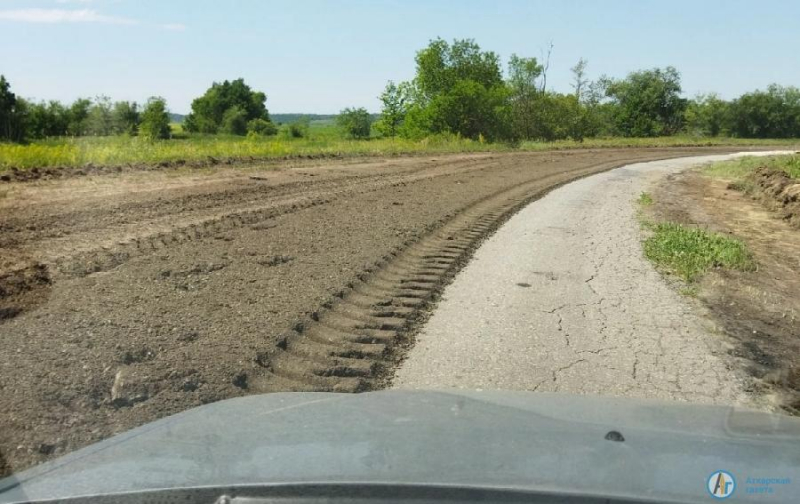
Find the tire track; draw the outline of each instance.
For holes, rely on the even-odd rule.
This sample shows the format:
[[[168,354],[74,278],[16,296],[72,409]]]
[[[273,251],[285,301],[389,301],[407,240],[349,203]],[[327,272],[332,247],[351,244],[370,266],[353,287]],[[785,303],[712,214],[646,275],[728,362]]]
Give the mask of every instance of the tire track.
[[[264,370],[264,375],[253,381],[252,388],[256,391],[275,391],[279,390],[357,392],[382,388],[389,383],[394,368],[412,344],[415,331],[426,319],[430,309],[444,288],[465,264],[480,244],[517,211],[555,188],[579,178],[625,164],[633,160],[616,160],[591,165],[572,171],[547,176],[485,197],[431,230],[427,235],[386,257],[373,269],[365,271],[357,282],[352,283],[307,318],[297,321],[291,330],[284,334],[273,349],[258,354],[254,359]]]

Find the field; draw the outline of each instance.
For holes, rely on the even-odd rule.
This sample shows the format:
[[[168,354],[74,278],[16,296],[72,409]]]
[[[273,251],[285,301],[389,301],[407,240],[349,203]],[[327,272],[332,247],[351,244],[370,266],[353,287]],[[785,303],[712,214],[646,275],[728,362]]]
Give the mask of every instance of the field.
[[[656,138],[593,138],[582,141],[526,142],[514,146],[500,143],[488,143],[447,135],[431,136],[420,141],[400,138],[372,138],[368,140],[352,140],[344,138],[336,127],[326,122],[312,122],[306,138],[291,138],[282,131],[279,135],[271,137],[246,137],[219,135],[184,134],[179,125],[173,125],[174,138],[168,140],[150,141],[128,136],[64,138],[52,139],[24,144],[0,143],[0,173],[13,169],[27,170],[34,168],[141,165],[155,166],[166,163],[183,164],[200,164],[219,161],[246,161],[291,158],[336,158],[370,156],[374,157],[404,154],[428,154],[482,152],[537,151],[583,148],[664,147],[759,145],[798,145],[795,140],[760,140],[728,138],[684,137],[679,136]]]
[[[632,162],[727,150],[722,148],[609,149],[465,154],[312,162],[291,168],[280,166],[257,172],[222,166],[207,171],[136,171],[106,176],[9,183],[0,204],[0,323],[5,341],[0,351],[0,408],[15,413],[2,422],[0,450],[13,471],[153,420],[207,402],[253,393],[296,390],[353,391],[383,388],[443,287],[466,262],[476,246],[517,209],[567,181]]]

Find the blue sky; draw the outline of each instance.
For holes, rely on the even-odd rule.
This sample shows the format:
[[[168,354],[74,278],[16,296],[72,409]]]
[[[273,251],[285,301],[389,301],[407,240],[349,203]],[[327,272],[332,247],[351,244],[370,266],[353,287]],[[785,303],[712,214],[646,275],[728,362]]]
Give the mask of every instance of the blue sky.
[[[165,96],[172,111],[188,113],[192,98],[202,94],[212,81],[243,77],[253,87],[267,93],[270,112],[334,113],[346,106],[363,106],[373,111],[380,109],[376,98],[387,80],[403,81],[414,76],[414,54],[432,38],[474,38],[482,47],[499,53],[505,63],[510,55],[539,56],[551,39],[554,45],[549,81],[556,90],[569,91],[570,68],[581,57],[588,59],[591,79],[603,74],[620,77],[635,69],[672,65],[681,71],[686,95],[715,90],[727,99],[772,82],[800,86],[800,1],[662,1],[406,0],[277,1],[143,0],[0,0],[0,69],[17,93],[30,98],[70,101],[80,96],[108,95],[114,98],[141,101],[152,95]]]

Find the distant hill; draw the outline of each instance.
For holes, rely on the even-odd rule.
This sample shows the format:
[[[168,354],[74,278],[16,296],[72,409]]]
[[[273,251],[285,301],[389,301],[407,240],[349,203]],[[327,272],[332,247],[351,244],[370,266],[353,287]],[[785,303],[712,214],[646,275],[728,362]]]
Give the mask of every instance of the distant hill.
[[[309,121],[317,123],[321,122],[324,123],[334,122],[336,115],[332,114],[313,114],[291,113],[271,113],[270,117],[273,122],[277,124],[283,124],[295,122],[301,118],[307,118]]]
[[[270,114],[270,119],[277,124],[286,124],[295,122],[302,118],[306,118],[312,123],[320,125],[325,124],[333,124],[336,118],[336,114],[313,114],[291,113],[277,113],[273,114]],[[185,114],[169,113],[170,120],[175,123],[183,123],[186,116]],[[373,120],[377,120],[379,118],[379,114],[371,114]]]

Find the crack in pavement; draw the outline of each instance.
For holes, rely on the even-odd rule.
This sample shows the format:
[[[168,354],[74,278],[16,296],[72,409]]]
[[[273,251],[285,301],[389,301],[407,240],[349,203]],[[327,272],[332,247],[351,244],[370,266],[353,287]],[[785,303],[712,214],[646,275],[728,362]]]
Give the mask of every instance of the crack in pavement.
[[[731,156],[707,156],[634,164],[577,181],[555,190],[524,208],[482,245],[471,262],[446,289],[437,308],[417,336],[415,345],[394,375],[394,388],[445,388],[534,390],[614,395],[760,407],[761,403],[745,392],[752,389],[749,376],[729,364],[723,341],[703,314],[670,287],[643,257],[635,199],[653,180],[698,164]]]

